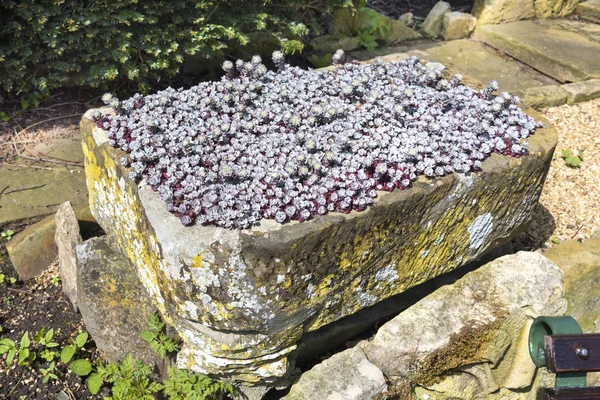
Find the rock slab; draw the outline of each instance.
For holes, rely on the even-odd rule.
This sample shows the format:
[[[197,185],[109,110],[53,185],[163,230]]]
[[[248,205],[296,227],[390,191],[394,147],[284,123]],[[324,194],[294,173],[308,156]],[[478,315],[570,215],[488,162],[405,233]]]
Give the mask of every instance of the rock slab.
[[[600,43],[592,40],[580,33],[561,28],[557,26],[536,23],[531,21],[519,21],[501,25],[494,25],[480,26],[475,30],[474,38],[483,42],[552,77],[562,83],[600,78]]]
[[[443,24],[441,35],[444,40],[454,40],[467,38],[473,31],[478,20],[473,16],[471,14],[459,12],[449,12],[444,15]]]
[[[421,28],[421,30],[426,36],[430,37],[435,38],[439,37],[442,31],[443,27],[444,16],[451,11],[451,7],[449,3],[443,1],[439,1],[432,9],[427,16]]]
[[[478,18],[478,25],[498,24],[508,22],[529,19],[535,19],[558,18],[570,15],[574,12],[580,0],[475,0],[472,11],[472,14]]]
[[[578,5],[576,9],[576,13],[582,18],[593,22],[600,23],[600,0],[588,0],[583,2]]]
[[[303,374],[297,383],[292,386],[288,395],[282,398],[286,400],[310,400],[317,399],[340,400],[364,400],[371,399],[376,395],[386,390],[387,386],[385,378],[382,372],[368,360],[360,348],[355,347],[334,355]]]
[[[81,312],[86,328],[107,361],[114,362],[120,361],[129,353],[148,364],[154,365],[156,358],[148,343],[142,339],[141,332],[147,329],[147,321],[155,309],[152,305],[152,300],[139,280],[136,272],[128,260],[114,249],[105,235],[88,240],[76,246],[77,264],[77,303]]]
[[[417,397],[441,399],[452,398],[469,399],[482,398],[515,398],[506,395],[512,391],[522,391],[530,387],[535,378],[535,368],[528,355],[528,329],[533,319],[540,315],[563,315],[567,308],[562,281],[563,273],[554,263],[538,253],[520,252],[499,258],[468,274],[452,285],[442,287],[403,312],[380,328],[372,341],[363,345],[363,350],[368,359],[379,368],[391,382],[410,380],[416,387]],[[505,397],[494,397],[502,392]]]
[[[274,385],[293,368],[295,347],[303,335],[472,261],[518,234],[528,221],[538,200],[556,142],[555,132],[549,128],[540,129],[529,139],[531,156],[515,159],[494,154],[483,163],[483,173],[446,176],[436,180],[419,179],[410,190],[382,193],[373,206],[364,212],[345,214],[333,213],[302,223],[279,224],[267,220],[248,230],[230,230],[208,226],[184,227],[177,217],[167,212],[164,203],[150,187],[130,180],[127,168],[120,164],[122,152],[108,146],[105,133],[86,115],[82,121],[83,144],[91,210],[120,253],[128,259],[165,320],[174,327],[184,340],[177,362],[180,367],[251,385]]]
[[[22,280],[28,280],[42,273],[55,260],[58,255],[58,248],[55,240],[56,230],[56,221],[54,215],[51,215],[38,222],[27,227],[26,229],[14,236],[12,240],[6,243],[6,248],[12,265]],[[97,235],[100,230],[94,218],[91,214],[88,206],[85,204],[77,208],[75,212],[79,224],[79,228],[84,236],[89,237]]]
[[[55,216],[56,231],[55,234],[55,240],[58,250],[59,268],[62,284],[63,291],[70,300],[75,310],[77,310],[77,260],[75,248],[82,240],[78,222],[75,212],[69,202],[65,202],[59,208]]]

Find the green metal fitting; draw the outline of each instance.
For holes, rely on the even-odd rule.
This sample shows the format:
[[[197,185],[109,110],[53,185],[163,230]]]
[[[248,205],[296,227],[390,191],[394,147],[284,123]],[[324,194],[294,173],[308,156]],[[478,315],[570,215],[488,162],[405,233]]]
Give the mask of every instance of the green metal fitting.
[[[546,357],[544,347],[544,336],[549,335],[583,334],[583,331],[575,319],[569,316],[550,317],[546,316],[541,316],[534,320],[529,332],[529,352],[532,360],[536,367],[542,367],[546,366]],[[582,372],[570,373],[557,373],[555,387],[586,387],[586,373]]]

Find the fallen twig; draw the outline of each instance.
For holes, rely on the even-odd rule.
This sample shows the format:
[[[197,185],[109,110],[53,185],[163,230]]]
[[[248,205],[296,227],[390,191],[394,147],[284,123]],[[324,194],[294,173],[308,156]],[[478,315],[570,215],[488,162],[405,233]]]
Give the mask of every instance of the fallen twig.
[[[84,114],[79,113],[78,114],[74,114],[56,117],[37,122],[25,128],[18,132],[17,131],[17,135],[18,135],[38,125],[57,120],[62,119],[78,117],[80,117]]]
[[[10,291],[18,292],[20,293],[24,293],[29,295],[33,295],[33,292],[28,291],[20,289],[8,287],[6,289]]]
[[[27,156],[20,154],[16,156],[23,158],[38,161],[55,163],[59,164],[63,164],[76,166],[83,167],[83,163],[81,162],[75,162],[58,160],[50,159],[46,159],[38,157],[33,157]]]

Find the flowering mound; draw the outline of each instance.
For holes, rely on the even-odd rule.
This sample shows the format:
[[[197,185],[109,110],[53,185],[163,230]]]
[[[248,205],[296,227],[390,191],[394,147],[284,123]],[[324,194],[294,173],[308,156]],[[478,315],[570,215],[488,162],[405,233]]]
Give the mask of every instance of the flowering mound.
[[[228,228],[248,228],[264,217],[282,223],[289,220],[305,221],[317,213],[362,211],[377,198],[377,190],[408,189],[419,174],[433,177],[455,172],[479,171],[482,161],[493,152],[517,157],[527,154],[525,139],[540,126],[517,106],[518,100],[507,93],[495,97],[492,93],[499,87],[493,80],[485,90],[477,91],[461,84],[462,77],[456,75],[449,81],[442,78],[440,71],[427,70],[415,57],[407,61],[384,63],[379,58],[372,64],[345,63],[343,51],[334,55],[335,69],[319,71],[305,70],[285,64],[282,53],[276,51],[272,56],[278,71],[268,71],[257,55],[249,62],[224,63],[225,76],[219,82],[204,82],[188,90],[169,89],[150,96],[137,95],[122,102],[110,95],[103,98],[116,112],[115,116],[95,116],[98,126],[108,130],[109,144],[130,153],[133,178],[141,178],[161,195],[169,211],[180,217],[183,224],[212,224]]]

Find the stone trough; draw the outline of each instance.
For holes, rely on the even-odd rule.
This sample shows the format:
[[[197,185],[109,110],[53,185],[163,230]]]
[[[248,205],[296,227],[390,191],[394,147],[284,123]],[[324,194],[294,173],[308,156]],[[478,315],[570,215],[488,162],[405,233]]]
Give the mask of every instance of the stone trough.
[[[493,155],[483,163],[483,171],[475,174],[454,174],[436,179],[419,178],[412,189],[380,194],[375,203],[364,212],[332,213],[301,223],[280,224],[264,220],[252,229],[234,230],[205,226],[184,227],[178,218],[166,211],[163,200],[144,183],[138,184],[128,178],[128,170],[118,161],[125,153],[108,146],[106,133],[92,122],[90,110],[81,121],[86,174],[92,214],[107,233],[113,246],[130,261],[164,319],[173,326],[184,342],[177,358],[177,366],[250,386],[257,385],[273,386],[293,370],[297,345],[304,335],[435,277],[463,266],[516,236],[527,224],[540,195],[556,143],[555,132],[550,128],[540,128],[530,139],[530,156],[515,158]]]

